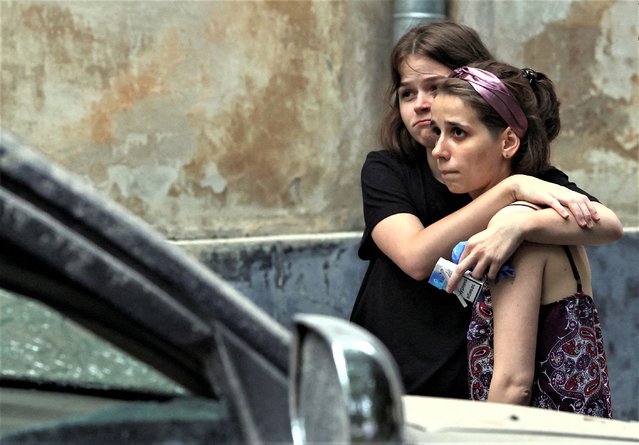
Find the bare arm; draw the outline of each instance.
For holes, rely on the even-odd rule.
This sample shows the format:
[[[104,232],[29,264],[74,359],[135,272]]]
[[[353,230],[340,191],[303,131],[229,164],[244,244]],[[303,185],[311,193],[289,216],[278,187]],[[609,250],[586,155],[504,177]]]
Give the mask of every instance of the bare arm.
[[[506,179],[480,196],[463,208],[425,228],[414,214],[403,213],[392,215],[379,222],[372,231],[373,240],[384,253],[407,274],[418,281],[427,278],[439,257],[450,257],[451,250],[458,241],[469,239],[472,235],[484,230],[493,216],[502,208],[517,200],[525,200],[551,206],[558,221],[568,221],[575,233],[583,231],[580,226],[592,226],[592,233],[601,230],[599,224],[592,223],[599,218],[596,208],[585,196],[560,186],[522,175],[515,175]],[[508,254],[495,255],[491,249],[477,253],[482,257],[487,256],[489,264],[498,263],[497,270],[512,253],[525,237],[519,225],[499,231],[502,239],[511,236],[514,241]],[[553,225],[545,226],[541,223],[533,227],[541,227],[539,236],[543,236],[543,227],[554,231]],[[473,258],[475,263],[469,263],[465,270],[477,262],[477,254]],[[496,245],[491,240],[488,245]]]
[[[592,202],[600,218],[598,222],[593,226],[594,230],[585,230],[576,225],[573,219],[557,219],[557,213],[550,209],[541,209],[525,221],[525,241],[548,244],[590,245],[605,244],[619,240],[623,235],[623,227],[615,213],[600,203]]]
[[[615,213],[601,204],[593,203],[600,218],[592,227],[584,228],[578,225],[574,218],[561,218],[554,209],[542,209],[537,211],[515,212],[500,211],[491,220],[487,228],[469,238],[457,268],[450,280],[446,289],[450,292],[454,289],[464,272],[474,267],[472,274],[477,278],[487,275],[489,279],[494,279],[502,265],[515,251],[520,244],[524,241],[546,244],[592,245],[613,242],[621,238],[623,234],[623,228]]]
[[[545,259],[542,246],[524,243],[513,258],[513,264],[518,272],[514,279],[501,280],[498,284],[491,285],[491,293],[493,305],[494,337],[494,368],[488,396],[488,401],[525,405],[530,404],[531,390],[534,377],[536,343]]]
[[[503,207],[514,201],[513,194],[513,185],[503,181],[461,209],[425,228],[415,215],[404,213],[392,215],[379,222],[372,231],[372,237],[377,246],[396,264],[407,274],[418,281],[427,278],[440,256],[449,256],[453,246],[461,239],[466,239],[471,235],[485,228],[492,217]]]

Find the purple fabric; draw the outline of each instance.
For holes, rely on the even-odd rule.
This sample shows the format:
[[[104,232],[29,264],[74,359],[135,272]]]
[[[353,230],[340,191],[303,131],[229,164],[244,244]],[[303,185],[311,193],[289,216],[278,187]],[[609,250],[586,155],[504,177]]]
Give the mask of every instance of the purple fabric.
[[[538,332],[535,371],[532,389],[531,406],[548,409],[573,412],[588,415],[612,418],[611,396],[607,365],[598,313],[591,297],[583,293],[577,293],[569,297],[540,307],[539,327]],[[476,301],[467,335],[469,358],[469,387],[472,400],[486,400],[493,371],[493,319],[491,297],[488,291]]]
[[[523,112],[517,100],[498,77],[491,73],[481,69],[463,66],[465,67],[456,68],[449,77],[455,77],[467,81],[473,88],[504,120],[520,138],[523,138],[526,132],[528,123],[527,118]]]

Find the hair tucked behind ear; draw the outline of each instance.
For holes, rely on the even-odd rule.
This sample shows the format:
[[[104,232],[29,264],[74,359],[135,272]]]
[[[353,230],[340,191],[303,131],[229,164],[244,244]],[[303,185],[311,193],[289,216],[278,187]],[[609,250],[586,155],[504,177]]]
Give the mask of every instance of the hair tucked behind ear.
[[[491,72],[499,78],[514,96],[528,120],[528,128],[520,143],[520,147],[512,162],[512,173],[537,175],[550,167],[550,142],[556,138],[560,130],[559,102],[556,95],[553,84],[545,74],[532,72],[526,73],[522,70],[506,64],[494,61],[487,61],[468,65]],[[438,89],[437,94],[453,95],[459,97],[476,111],[480,120],[489,128],[495,137],[508,126],[495,110],[482,99],[469,83],[460,79],[448,78]]]

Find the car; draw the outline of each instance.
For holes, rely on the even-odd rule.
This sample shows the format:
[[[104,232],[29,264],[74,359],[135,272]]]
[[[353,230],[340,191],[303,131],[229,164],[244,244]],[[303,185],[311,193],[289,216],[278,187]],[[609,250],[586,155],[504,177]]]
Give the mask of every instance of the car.
[[[577,441],[581,443],[639,443],[639,423],[598,418],[509,405],[404,395],[396,364],[383,344],[366,330],[340,318],[316,314],[296,314],[292,329],[285,328],[208,268],[154,231],[149,225],[95,191],[88,182],[57,165],[4,130],[0,134],[0,301],[2,305],[2,372],[0,376],[0,444],[116,444],[131,443],[176,444],[248,443],[253,444],[494,442]],[[81,360],[96,353],[100,356],[91,379],[82,379],[82,366],[66,366],[70,358]],[[56,325],[55,340],[43,340]],[[56,365],[64,372],[53,372]]]

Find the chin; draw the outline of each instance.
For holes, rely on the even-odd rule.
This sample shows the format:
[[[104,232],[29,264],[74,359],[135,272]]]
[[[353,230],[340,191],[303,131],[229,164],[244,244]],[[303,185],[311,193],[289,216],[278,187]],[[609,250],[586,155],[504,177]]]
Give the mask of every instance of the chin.
[[[448,189],[451,193],[458,194],[462,194],[469,193],[468,190],[467,190],[463,188],[458,185],[454,184],[447,184],[445,183]]]

